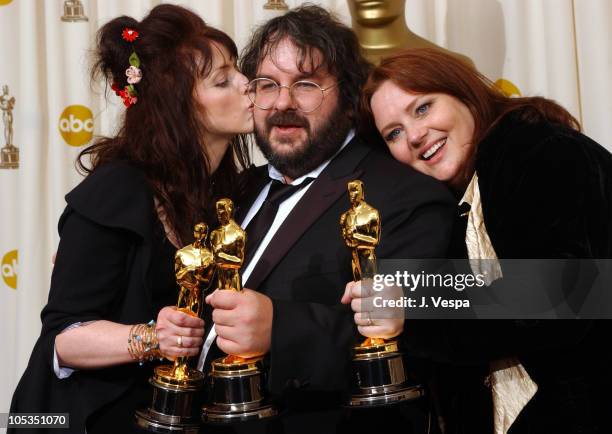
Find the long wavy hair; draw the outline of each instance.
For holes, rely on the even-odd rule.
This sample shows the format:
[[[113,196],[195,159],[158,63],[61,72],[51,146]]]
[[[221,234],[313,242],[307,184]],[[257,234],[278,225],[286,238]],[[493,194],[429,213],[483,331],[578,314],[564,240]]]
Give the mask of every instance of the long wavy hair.
[[[237,135],[232,141],[216,172],[212,174],[202,138],[205,130],[201,114],[203,109],[194,96],[194,89],[198,81],[208,76],[212,67],[214,44],[225,47],[234,60],[238,56],[237,47],[227,34],[206,24],[198,15],[182,7],[166,4],[155,7],[141,22],[127,16],[115,18],[100,29],[97,38],[96,62],[92,71],[92,80],[105,79],[107,93],[113,83],[122,88],[127,85],[126,71],[132,51],[132,45],[121,38],[122,32],[126,27],[139,31],[139,37],[132,44],[141,61],[142,80],[135,86],[138,92],[138,102],[127,109],[117,134],[113,137],[103,137],[80,153],[77,164],[81,172],[88,173],[109,162],[124,161],[141,170],[150,184],[167,222],[180,243],[184,244],[192,240],[194,224],[202,220],[211,222],[214,215],[214,201],[221,196],[238,196],[237,172],[249,165],[247,135]],[[91,168],[84,163],[86,155],[90,158]]]
[[[527,97],[511,98],[506,96],[487,78],[471,66],[456,58],[439,50],[422,48],[424,49],[406,49],[382,60],[380,64],[371,71],[363,90],[361,101],[361,109],[366,118],[371,118],[370,102],[373,95],[384,82],[389,80],[403,90],[414,93],[441,93],[453,96],[466,105],[474,118],[475,125],[473,143],[479,143],[505,114],[516,111],[522,121],[534,123],[544,120],[565,125],[579,131],[580,127],[579,123],[569,112],[554,101],[540,97]]]

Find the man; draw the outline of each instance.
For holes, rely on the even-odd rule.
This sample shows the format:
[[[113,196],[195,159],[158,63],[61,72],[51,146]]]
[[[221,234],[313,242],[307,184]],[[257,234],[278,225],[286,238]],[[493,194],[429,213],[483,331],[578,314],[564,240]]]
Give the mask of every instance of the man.
[[[346,283],[352,280],[351,254],[340,234],[339,216],[350,207],[346,192],[349,180],[361,179],[368,193],[368,202],[381,213],[382,235],[377,252],[379,258],[443,257],[446,252],[454,207],[452,196],[441,184],[394,161],[381,149],[370,146],[357,136],[359,92],[367,74],[368,64],[359,53],[358,41],[352,31],[317,6],[304,6],[269,21],[256,31],[242,58],[242,70],[252,81],[249,91],[253,102],[257,144],[270,163],[254,170],[250,194],[243,201],[237,217],[247,232],[247,253],[243,271],[244,293],[217,291],[206,299],[212,307],[218,347],[227,353],[249,356],[266,354],[269,367],[268,389],[286,409],[282,422],[285,432],[334,432],[342,419],[341,407],[349,390],[351,347],[357,341],[353,312],[340,302]],[[356,319],[363,335],[397,336],[402,331],[403,319],[374,319],[362,324]],[[263,213],[273,215],[265,224],[264,236],[259,236]]]

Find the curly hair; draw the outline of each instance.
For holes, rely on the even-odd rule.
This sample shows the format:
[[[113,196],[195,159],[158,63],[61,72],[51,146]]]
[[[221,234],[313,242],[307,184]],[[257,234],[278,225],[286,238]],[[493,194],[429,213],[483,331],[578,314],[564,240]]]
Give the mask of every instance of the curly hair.
[[[240,168],[248,167],[248,143],[245,136],[239,135],[233,139],[216,172],[210,174],[206,145],[202,140],[204,129],[201,116],[202,108],[194,97],[194,89],[198,82],[209,74],[212,68],[214,44],[225,47],[233,58],[237,58],[237,47],[228,35],[207,25],[199,16],[187,9],[173,5],[164,4],[156,7],[140,22],[128,16],[118,17],[104,25],[98,32],[96,62],[92,71],[92,81],[101,76],[105,78],[107,89],[113,83],[122,88],[127,84],[125,73],[133,47],[121,39],[122,30],[127,27],[139,31],[140,37],[132,44],[141,61],[142,79],[136,86],[138,93],[138,102],[127,110],[116,136],[102,138],[81,153],[77,163],[80,170],[87,173],[104,164],[115,161],[125,161],[142,171],[150,184],[171,228],[183,245],[192,239],[194,224],[202,220],[211,222],[214,215],[214,202],[219,196],[238,194],[237,175]],[[85,156],[91,157],[91,168],[84,165]]]
[[[371,67],[370,63],[362,56],[360,46],[355,33],[326,10],[318,6],[306,4],[268,21],[257,29],[242,53],[240,64],[242,72],[250,79],[255,78],[259,66],[262,60],[276,49],[279,43],[288,38],[298,49],[298,71],[314,73],[318,68],[326,68],[340,83],[340,104],[356,124],[361,90]],[[322,60],[319,65],[306,64],[307,60],[312,60],[315,51],[319,52]]]

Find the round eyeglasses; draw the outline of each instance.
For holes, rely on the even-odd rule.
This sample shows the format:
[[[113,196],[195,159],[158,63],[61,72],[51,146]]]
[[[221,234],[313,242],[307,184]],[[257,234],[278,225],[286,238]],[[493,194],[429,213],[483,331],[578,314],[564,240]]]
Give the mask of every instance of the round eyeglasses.
[[[261,109],[267,110],[272,108],[279,96],[281,88],[287,88],[290,96],[299,111],[306,113],[312,112],[321,106],[325,96],[325,92],[337,86],[339,82],[324,88],[313,82],[304,80],[296,81],[290,86],[280,85],[272,79],[264,78],[256,78],[251,81],[248,86],[248,96],[255,106]]]

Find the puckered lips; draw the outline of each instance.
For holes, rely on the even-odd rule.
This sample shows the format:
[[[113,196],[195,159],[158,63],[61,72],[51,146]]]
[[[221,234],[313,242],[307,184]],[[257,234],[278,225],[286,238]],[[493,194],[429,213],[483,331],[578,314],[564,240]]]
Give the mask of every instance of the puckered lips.
[[[437,161],[442,154],[448,137],[444,137],[444,138],[433,141],[427,144],[419,155],[419,159],[424,161],[433,163]]]

